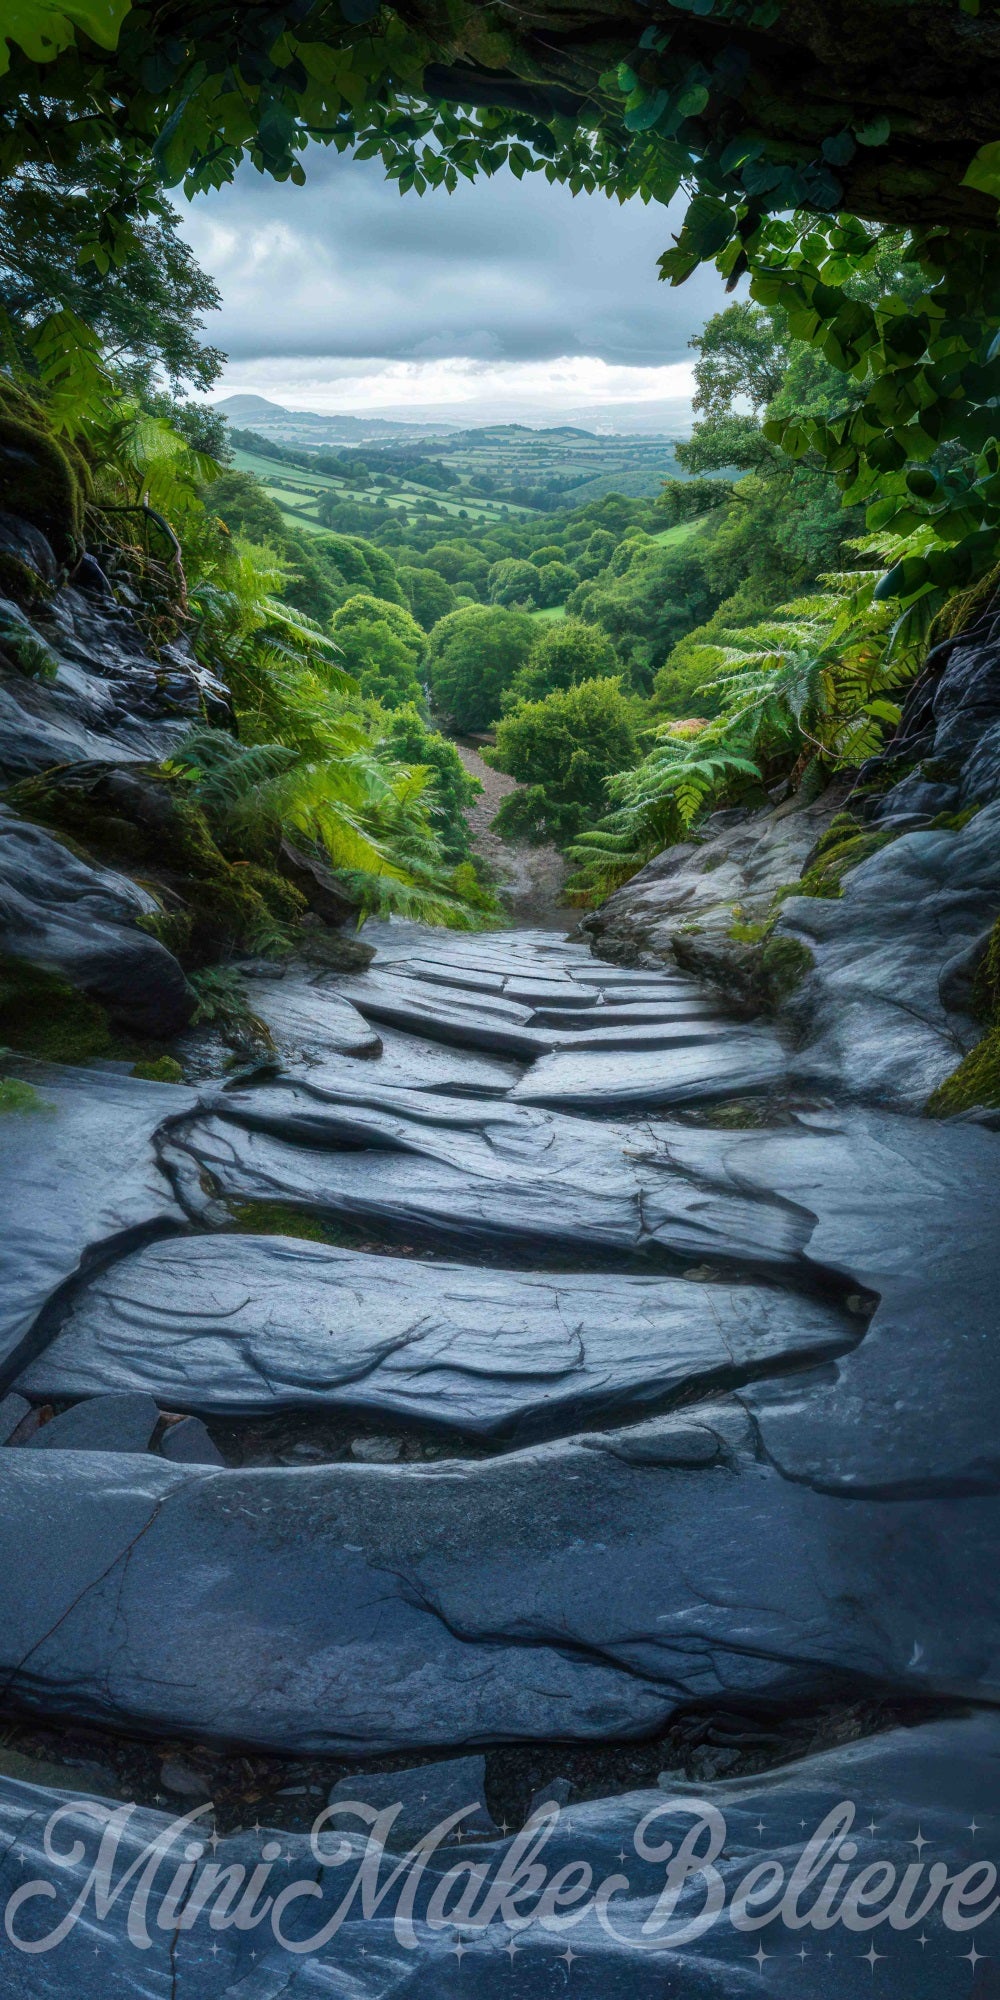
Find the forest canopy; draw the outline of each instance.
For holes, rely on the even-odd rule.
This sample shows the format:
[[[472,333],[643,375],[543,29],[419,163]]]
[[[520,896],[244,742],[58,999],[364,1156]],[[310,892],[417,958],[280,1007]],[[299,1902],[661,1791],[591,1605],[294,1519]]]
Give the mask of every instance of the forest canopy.
[[[797,0],[682,0],[654,6],[593,0],[498,8],[450,0],[407,0],[391,9],[371,0],[297,0],[295,5],[131,5],[125,0],[31,0],[1,30],[7,68],[0,80],[0,177],[34,170],[71,178],[82,146],[103,148],[114,172],[99,205],[65,213],[78,258],[101,273],[141,255],[149,216],[164,217],[164,189],[181,184],[189,194],[227,181],[243,156],[278,179],[304,180],[303,149],[314,139],[382,161],[403,192],[455,186],[460,175],[543,172],[575,189],[667,202],[681,189],[689,196],[685,222],[660,264],[672,284],[712,260],[732,286],[747,277],[754,301],[783,313],[793,336],[816,347],[844,378],[841,406],[803,424],[795,414],[773,420],[770,437],[793,456],[820,455],[852,500],[876,501],[879,527],[925,528],[925,542],[886,585],[906,601],[971,582],[992,564],[999,525],[1000,274],[994,252],[1000,160],[994,80],[1000,64],[1000,20],[982,0],[930,0],[906,7],[856,0],[833,19]],[[900,260],[913,282],[883,290],[869,284],[887,224],[906,228]],[[921,470],[948,446],[959,446],[948,464]],[[81,324],[74,314],[61,333],[71,343]]]

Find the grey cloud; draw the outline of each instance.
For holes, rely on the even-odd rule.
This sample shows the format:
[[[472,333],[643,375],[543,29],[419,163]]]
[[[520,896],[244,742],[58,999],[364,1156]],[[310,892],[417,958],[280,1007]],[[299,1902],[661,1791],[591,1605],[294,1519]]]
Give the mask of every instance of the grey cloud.
[[[679,226],[679,211],[578,196],[535,175],[519,183],[505,172],[454,192],[401,197],[376,162],[356,163],[316,148],[307,160],[307,187],[274,184],[246,169],[232,187],[199,199],[184,212],[183,229],[200,260],[220,282],[225,305],[209,331],[237,362],[267,356],[398,359],[455,356],[521,361],[587,354],[614,364],[652,367],[686,358],[688,340],[725,298],[715,272],[702,272],[676,293],[659,282],[655,261]]]

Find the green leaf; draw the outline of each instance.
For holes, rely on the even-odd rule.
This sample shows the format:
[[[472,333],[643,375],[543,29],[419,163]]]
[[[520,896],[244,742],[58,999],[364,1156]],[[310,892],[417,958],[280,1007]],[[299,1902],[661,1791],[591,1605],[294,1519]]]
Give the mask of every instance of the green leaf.
[[[78,30],[105,49],[112,50],[116,47],[122,23],[131,6],[131,0],[57,0],[4,0],[0,26],[0,74],[6,73],[10,64],[10,44],[14,43],[34,62],[43,63],[51,61],[74,43]]]
[[[868,147],[877,147],[885,144],[891,134],[891,124],[887,115],[881,114],[861,127],[855,129],[855,136],[859,144]]]
[[[699,194],[694,197],[686,213],[680,247],[689,247],[699,261],[705,261],[713,257],[728,243],[735,231],[735,217],[727,205],[719,199],[703,194]]]
[[[963,184],[1000,198],[1000,142],[990,142],[978,150],[964,176]]]

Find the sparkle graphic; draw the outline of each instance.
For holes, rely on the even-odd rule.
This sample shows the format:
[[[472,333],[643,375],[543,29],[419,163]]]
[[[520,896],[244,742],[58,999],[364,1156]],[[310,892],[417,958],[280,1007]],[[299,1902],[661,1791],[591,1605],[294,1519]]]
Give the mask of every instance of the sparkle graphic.
[[[759,1820],[756,1825],[756,1829],[761,1836],[765,1830],[765,1824],[763,1820]]]
[[[974,1839],[979,1831],[979,1825],[974,1818],[970,1825],[969,1830]]]
[[[558,1956],[567,1964],[568,1969],[571,1969],[574,1961],[577,1955],[568,1945],[566,1951]]]
[[[918,1836],[908,1844],[914,1845],[918,1853],[918,1858],[922,1859],[922,1853],[925,1846],[929,1844],[922,1835],[922,1829],[918,1827]]]
[[[263,1829],[258,1819],[254,1824],[253,1829],[254,1833],[259,1837],[263,1830]]]
[[[211,1846],[214,1853],[220,1843],[220,1839],[214,1827],[212,1833],[208,1838],[207,1844]]]
[[[760,1945],[756,1954],[753,1954],[754,1961],[757,1962],[759,1971],[763,1974],[763,1966],[769,1960],[769,1955],[764,1952],[762,1944]]]
[[[923,1932],[917,1941],[921,1948],[925,1948],[930,1941]]]
[[[512,1964],[518,1948],[515,1941],[511,1938],[505,1950],[510,1959]]]
[[[457,1958],[460,1963],[467,1950],[459,1938],[456,1943],[452,1948],[453,1953]]]
[[[965,1961],[969,1962],[974,1972],[978,1964],[984,1960],[984,1954],[979,1954],[974,1944],[968,1954],[964,1955]]]
[[[624,1863],[628,1857],[623,1845],[619,1852],[618,1858],[620,1863]]]
[[[868,1830],[871,1836],[875,1836],[877,1832],[877,1823],[873,1820],[869,1823]]]
[[[797,1955],[800,1961],[804,1964],[807,1960],[809,1955],[804,1947],[802,1947]]]
[[[872,1943],[868,1953],[863,1955],[864,1960],[870,1964],[873,1979],[876,1965],[884,1959],[885,1955],[877,1953]]]

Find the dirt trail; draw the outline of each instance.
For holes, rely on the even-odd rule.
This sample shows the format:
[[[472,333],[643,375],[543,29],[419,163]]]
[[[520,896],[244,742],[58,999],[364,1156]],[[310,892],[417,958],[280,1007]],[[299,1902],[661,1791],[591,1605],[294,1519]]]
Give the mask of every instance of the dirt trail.
[[[466,815],[472,832],[475,853],[493,869],[499,890],[514,922],[526,928],[574,930],[580,915],[561,900],[563,884],[569,872],[566,862],[554,845],[535,846],[524,842],[510,843],[493,831],[492,822],[504,798],[520,788],[516,780],[490,767],[472,745],[456,740],[456,747],[468,773],[481,781],[484,791]]]

